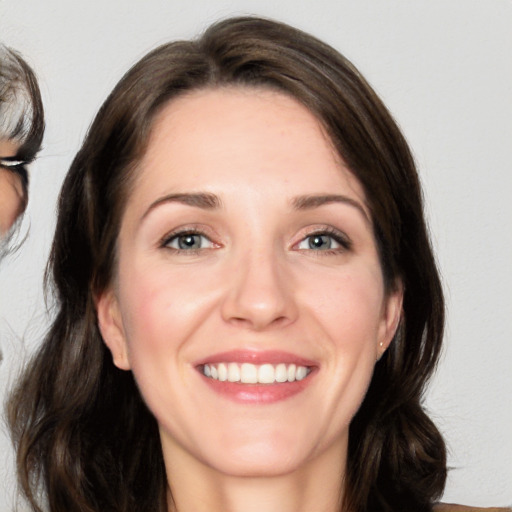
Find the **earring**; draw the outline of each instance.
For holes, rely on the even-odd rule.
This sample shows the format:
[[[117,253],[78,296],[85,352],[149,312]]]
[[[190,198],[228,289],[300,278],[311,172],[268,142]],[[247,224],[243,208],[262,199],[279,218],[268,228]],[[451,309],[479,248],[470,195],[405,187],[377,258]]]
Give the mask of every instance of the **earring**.
[[[376,361],[378,362],[383,355],[384,354],[384,350],[381,350],[383,351],[379,354],[377,354],[377,356]],[[380,342],[379,345],[380,348],[383,349],[383,342]]]

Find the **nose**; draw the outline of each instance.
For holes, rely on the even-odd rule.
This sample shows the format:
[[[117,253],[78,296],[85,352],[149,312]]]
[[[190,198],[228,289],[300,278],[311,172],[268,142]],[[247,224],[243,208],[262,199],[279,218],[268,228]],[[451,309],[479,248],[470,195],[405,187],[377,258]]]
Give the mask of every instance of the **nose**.
[[[260,331],[269,328],[283,327],[295,321],[298,311],[293,292],[293,280],[284,263],[271,251],[255,250],[245,252],[232,267],[229,285],[222,306],[222,317],[227,322],[256,331]]]

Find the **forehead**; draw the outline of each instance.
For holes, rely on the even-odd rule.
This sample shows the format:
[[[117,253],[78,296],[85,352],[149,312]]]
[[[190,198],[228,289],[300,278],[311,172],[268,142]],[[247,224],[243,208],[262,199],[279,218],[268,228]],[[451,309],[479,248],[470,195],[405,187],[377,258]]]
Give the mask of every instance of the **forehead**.
[[[364,203],[364,192],[359,182],[337,153],[321,124],[311,112],[296,100],[282,93],[264,89],[238,88],[223,88],[195,91],[173,100],[162,109],[155,119],[147,147],[132,191],[134,195],[148,197],[157,193],[186,192],[198,189],[222,194],[226,190],[258,189],[271,196],[274,190],[284,191],[290,195],[309,193],[331,193],[336,190],[349,190]]]

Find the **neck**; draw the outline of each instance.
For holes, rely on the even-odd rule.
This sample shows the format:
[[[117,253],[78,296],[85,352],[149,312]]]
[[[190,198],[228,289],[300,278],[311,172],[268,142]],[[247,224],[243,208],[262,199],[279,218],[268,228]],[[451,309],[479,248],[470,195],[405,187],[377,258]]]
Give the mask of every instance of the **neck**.
[[[177,460],[174,464],[166,461],[168,477],[168,512],[184,512],[192,510],[196,512],[301,512],[340,512],[343,495],[343,482],[346,459],[344,450],[342,455],[339,450],[329,450],[310,461],[301,468],[288,474],[271,476],[235,476],[223,474],[196,461],[184,471],[182,466]]]

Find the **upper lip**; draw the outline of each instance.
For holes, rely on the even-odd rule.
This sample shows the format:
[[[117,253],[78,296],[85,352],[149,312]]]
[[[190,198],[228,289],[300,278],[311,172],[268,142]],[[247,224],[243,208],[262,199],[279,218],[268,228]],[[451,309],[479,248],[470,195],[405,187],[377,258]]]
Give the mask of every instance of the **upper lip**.
[[[313,367],[318,365],[315,361],[289,352],[277,350],[243,350],[239,349],[224,352],[216,353],[201,359],[195,362],[193,366],[200,366],[206,364],[224,363],[228,362],[243,363],[250,363],[258,365],[267,364],[277,364],[281,363],[288,364],[294,364],[301,366]]]

